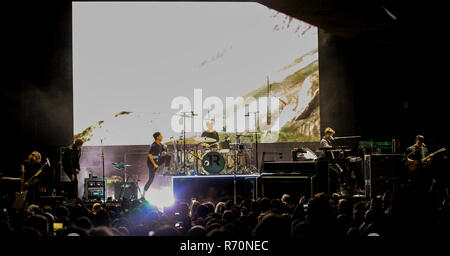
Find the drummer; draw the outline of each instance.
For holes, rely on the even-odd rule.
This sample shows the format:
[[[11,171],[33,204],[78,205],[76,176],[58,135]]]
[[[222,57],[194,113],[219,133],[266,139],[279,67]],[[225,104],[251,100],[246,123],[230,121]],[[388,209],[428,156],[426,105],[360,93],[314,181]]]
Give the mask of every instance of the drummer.
[[[206,121],[207,130],[203,131],[203,132],[201,135],[201,137],[205,137],[216,140],[214,141],[216,142],[206,142],[209,148],[213,148],[217,147],[217,141],[219,141],[219,135],[217,131],[215,131],[213,126],[212,122],[208,121]]]

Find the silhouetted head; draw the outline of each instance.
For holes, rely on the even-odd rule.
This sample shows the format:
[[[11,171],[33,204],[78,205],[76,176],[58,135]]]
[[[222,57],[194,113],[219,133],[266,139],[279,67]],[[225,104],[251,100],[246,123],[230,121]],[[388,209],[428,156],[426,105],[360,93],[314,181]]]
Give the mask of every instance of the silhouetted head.
[[[23,226],[30,227],[34,228],[39,231],[42,236],[47,236],[49,231],[48,222],[47,218],[41,215],[31,215],[26,218],[23,223]]]
[[[290,228],[290,223],[284,218],[279,215],[273,214],[269,214],[265,216],[264,216],[260,222],[261,223],[257,224],[253,231],[253,235],[260,237],[290,237],[291,233]]]

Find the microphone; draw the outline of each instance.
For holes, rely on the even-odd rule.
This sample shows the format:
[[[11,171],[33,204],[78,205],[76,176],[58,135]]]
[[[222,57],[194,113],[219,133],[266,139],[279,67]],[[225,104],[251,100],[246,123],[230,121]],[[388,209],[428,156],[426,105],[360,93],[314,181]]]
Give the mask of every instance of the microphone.
[[[50,168],[50,165],[51,167],[49,159],[47,158],[46,157],[46,162]]]
[[[334,140],[336,139],[332,136],[330,136],[331,141],[332,140]]]

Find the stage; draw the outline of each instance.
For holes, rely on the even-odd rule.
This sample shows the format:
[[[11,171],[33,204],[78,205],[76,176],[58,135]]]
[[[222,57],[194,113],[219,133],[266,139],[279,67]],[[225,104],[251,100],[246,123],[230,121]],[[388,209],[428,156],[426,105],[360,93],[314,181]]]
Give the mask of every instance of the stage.
[[[260,197],[281,198],[283,194],[288,194],[295,198],[300,198],[302,197],[311,198],[314,192],[314,187],[315,175],[299,174],[287,174],[265,173],[263,174],[233,175],[204,175],[182,176],[167,176],[159,175],[155,176],[154,182],[144,197],[150,201],[158,205],[164,204],[167,205],[168,201],[191,202],[192,200],[217,202],[230,200],[235,203],[239,203],[243,200],[255,200]],[[106,179],[106,200],[120,200],[124,198],[131,200],[142,198],[142,186],[136,186],[136,184],[131,182],[125,183],[116,182],[110,179]],[[85,192],[83,196],[85,200],[101,200],[103,188],[101,184],[101,178],[86,178],[84,181]]]

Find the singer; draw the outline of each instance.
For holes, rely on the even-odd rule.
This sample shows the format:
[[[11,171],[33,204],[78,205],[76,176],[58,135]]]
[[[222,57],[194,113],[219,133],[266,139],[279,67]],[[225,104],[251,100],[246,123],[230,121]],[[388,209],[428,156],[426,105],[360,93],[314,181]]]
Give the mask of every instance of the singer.
[[[426,158],[429,154],[428,150],[424,142],[424,136],[418,134],[415,138],[415,144],[407,148],[403,160],[408,167],[416,165],[418,167],[412,171],[406,171],[407,179],[407,183],[420,192],[426,191],[430,186],[431,179],[429,171],[427,168],[433,156]]]
[[[68,193],[66,198],[74,200],[78,197],[78,184],[77,175],[80,171],[80,166],[79,162],[81,154],[81,148],[84,142],[80,139],[76,139],[74,143],[65,150],[63,154],[62,165],[65,172],[70,179],[71,180]]]

